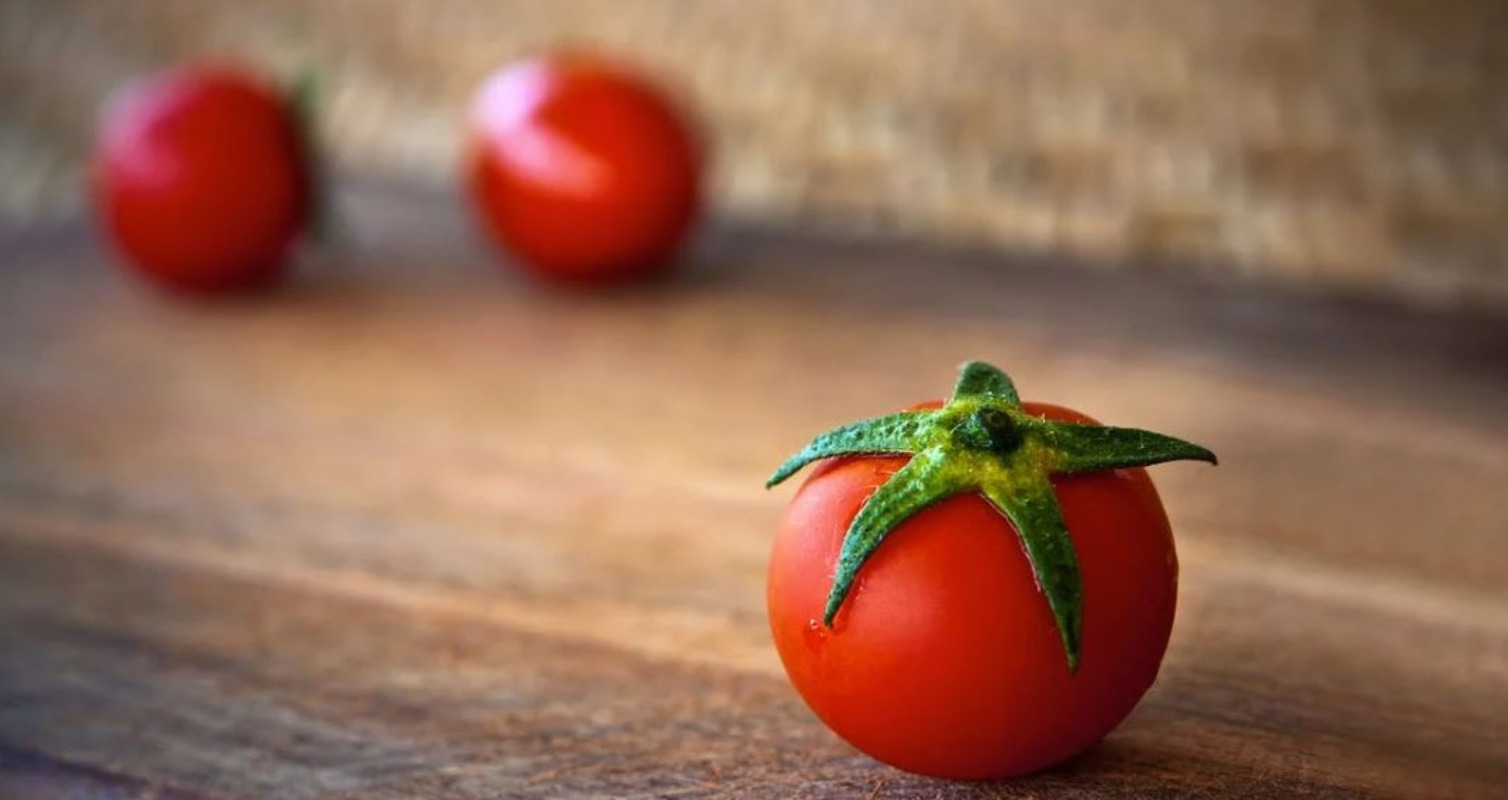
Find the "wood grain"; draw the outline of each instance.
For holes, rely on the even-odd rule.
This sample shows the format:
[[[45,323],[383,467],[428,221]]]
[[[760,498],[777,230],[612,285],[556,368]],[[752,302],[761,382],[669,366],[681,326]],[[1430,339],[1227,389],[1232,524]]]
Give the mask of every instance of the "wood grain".
[[[1508,475],[1508,333],[1499,321],[1442,318],[1174,280],[1061,271],[1048,262],[726,229],[701,241],[680,281],[643,291],[585,297],[550,292],[499,275],[449,198],[405,187],[366,185],[349,196],[346,246],[312,256],[288,292],[251,301],[198,305],[167,301],[117,276],[83,227],[31,232],[0,241],[0,797],[358,798],[555,796],[930,797],[1508,797],[1508,516],[1500,496]],[[1155,473],[1179,535],[1184,581],[1175,639],[1159,683],[1126,725],[1082,759],[1043,775],[1004,784],[956,785],[903,775],[856,754],[815,722],[783,680],[764,628],[761,569],[784,493],[758,488],[782,455],[822,427],[945,391],[956,363],[973,356],[1008,366],[1025,392],[1209,444],[1223,457],[1219,470],[1173,464]]]

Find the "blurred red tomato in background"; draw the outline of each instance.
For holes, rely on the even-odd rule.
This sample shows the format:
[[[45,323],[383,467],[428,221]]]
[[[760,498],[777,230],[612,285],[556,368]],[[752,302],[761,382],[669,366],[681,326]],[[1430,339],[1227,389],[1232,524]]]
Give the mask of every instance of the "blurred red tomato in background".
[[[583,56],[556,56],[504,66],[488,78],[475,95],[470,118],[469,178],[473,199],[487,228],[529,273],[548,279],[576,283],[610,283],[653,276],[668,269],[700,206],[703,157],[700,143],[686,112],[650,80],[617,65]]]
[[[137,271],[164,286],[193,293],[219,293],[267,285],[282,275],[292,245],[308,221],[312,207],[311,177],[302,119],[288,99],[255,76],[223,67],[186,67],[144,78],[118,90],[107,104],[97,133],[92,168],[92,192],[97,214],[114,245]]]

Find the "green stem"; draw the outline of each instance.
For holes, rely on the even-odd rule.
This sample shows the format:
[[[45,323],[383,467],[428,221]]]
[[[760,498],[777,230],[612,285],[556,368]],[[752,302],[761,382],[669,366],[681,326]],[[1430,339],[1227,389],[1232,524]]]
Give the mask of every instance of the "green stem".
[[[812,462],[825,458],[886,454],[912,454],[911,460],[876,490],[859,509],[846,532],[822,621],[829,627],[848,598],[862,566],[893,531],[921,509],[963,492],[978,492],[1013,524],[1062,638],[1068,670],[1075,673],[1081,661],[1082,584],[1077,557],[1051,485],[1052,475],[1146,466],[1176,460],[1199,460],[1216,463],[1213,452],[1192,443],[1149,431],[1052,421],[1027,414],[1009,376],[983,361],[964,364],[951,400],[940,410],[908,411],[845,425],[818,436],[773,473],[766,486],[774,486]]]
[[[286,99],[293,121],[305,177],[306,205],[302,229],[314,242],[325,242],[329,240],[333,223],[328,168],[318,132],[319,82],[313,69],[307,66],[298,72],[286,91]]]

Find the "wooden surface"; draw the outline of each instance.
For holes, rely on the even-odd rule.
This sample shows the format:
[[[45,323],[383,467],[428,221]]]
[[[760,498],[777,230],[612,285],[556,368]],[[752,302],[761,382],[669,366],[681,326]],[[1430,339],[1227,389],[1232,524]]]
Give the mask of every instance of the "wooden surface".
[[[547,293],[499,274],[446,197],[372,186],[348,198],[348,249],[311,258],[290,292],[256,301],[199,306],[166,301],[116,275],[82,226],[9,235],[0,243],[0,780],[1,797],[319,798],[508,797],[1508,797],[1508,419],[1508,340],[1503,323],[1441,319],[973,255],[728,230],[704,237],[682,280],[655,290],[589,298]],[[784,455],[825,426],[945,392],[959,360],[984,357],[1010,368],[1025,393],[1209,444],[1222,466],[1165,465],[1155,472],[1177,531],[1184,572],[1178,622],[1160,681],[1128,722],[1088,755],[1050,773],[1003,785],[956,785],[899,774],[852,752],[807,713],[781,675],[764,627],[762,571],[775,519],[790,490],[765,493],[760,481]]]

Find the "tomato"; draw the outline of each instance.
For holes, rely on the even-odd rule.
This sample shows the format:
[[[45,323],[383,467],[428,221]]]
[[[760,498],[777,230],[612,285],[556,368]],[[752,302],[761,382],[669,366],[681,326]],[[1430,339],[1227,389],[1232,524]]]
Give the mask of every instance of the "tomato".
[[[112,97],[103,115],[93,155],[92,194],[98,216],[117,249],[138,272],[166,287],[196,293],[223,292],[271,284],[281,275],[292,246],[308,217],[311,189],[300,127],[284,98],[255,77],[225,68],[183,68],[155,75],[126,86]]]
[[[780,521],[768,570],[767,604],[774,641],[789,678],[809,707],[836,733],[872,757],[909,771],[947,778],[984,779],[1021,775],[1053,765],[1095,744],[1125,718],[1152,684],[1169,641],[1176,605],[1178,564],[1167,516],[1144,468],[1125,468],[1052,475],[1041,491],[1055,498],[1077,562],[1082,602],[1082,638],[1068,638],[1050,606],[1012,519],[978,491],[959,492],[915,510],[893,527],[863,565],[829,627],[824,622],[845,540],[860,511],[913,457],[875,452],[815,460],[811,447],[792,462],[816,464]],[[1215,459],[1201,447],[1147,432],[1099,427],[1130,442],[1113,457],[1140,465],[1181,458]],[[1075,433],[1094,432],[1095,420],[1061,406],[1013,401],[1021,422]],[[1137,456],[1136,448],[1162,450],[1154,457]],[[1012,476],[1029,468],[1009,461]],[[881,441],[870,450],[900,449]],[[939,402],[913,409],[945,409]],[[956,417],[942,427],[957,429]]]
[[[618,66],[578,56],[559,56],[506,66],[487,79],[476,94],[470,116],[469,176],[471,193],[481,219],[498,242],[515,255],[519,264],[537,277],[572,283],[608,283],[647,277],[665,271],[686,234],[701,203],[702,149],[685,114],[651,82]]]

